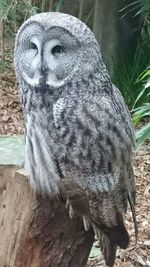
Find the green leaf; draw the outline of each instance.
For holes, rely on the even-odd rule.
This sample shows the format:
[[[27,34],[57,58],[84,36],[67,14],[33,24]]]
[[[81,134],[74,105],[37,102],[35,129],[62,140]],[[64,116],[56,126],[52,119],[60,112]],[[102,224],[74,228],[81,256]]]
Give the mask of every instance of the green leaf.
[[[140,81],[147,77],[148,76],[149,78],[150,74],[150,70],[149,69],[145,71],[139,76],[138,81]]]
[[[119,11],[121,12],[125,12],[122,17],[122,18],[126,16],[127,14],[132,12],[136,10],[138,10],[135,14],[134,16],[136,16],[147,12],[148,14],[150,7],[150,1],[138,0],[140,1],[134,1],[126,6]]]
[[[150,103],[145,103],[145,104],[139,107],[132,110],[132,112],[134,112],[132,120],[133,120],[133,124],[136,126],[137,126],[139,122],[140,122],[142,118],[150,116]]]
[[[145,85],[145,89],[149,88],[150,86],[150,78]],[[150,94],[149,92],[148,95]]]
[[[99,256],[101,254],[100,249],[101,248],[98,248],[94,246],[93,246],[91,250],[90,255],[89,257],[92,258]]]
[[[63,4],[63,0],[58,0],[56,6],[56,10],[55,8],[56,12],[59,12],[60,11]]]
[[[135,135],[138,146],[142,145],[150,136],[150,122],[148,123],[135,133]]]
[[[146,90],[146,88],[144,87],[136,99],[132,108],[133,109],[137,103],[144,94]]]
[[[145,3],[141,8],[136,14],[137,15],[141,14],[146,11],[150,9],[150,3]]]

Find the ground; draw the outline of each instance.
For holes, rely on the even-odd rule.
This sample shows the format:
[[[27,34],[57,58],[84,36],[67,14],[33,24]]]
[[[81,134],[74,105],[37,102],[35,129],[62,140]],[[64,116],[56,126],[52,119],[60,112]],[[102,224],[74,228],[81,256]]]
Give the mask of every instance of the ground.
[[[138,267],[143,266],[150,267],[150,148],[149,151],[146,147],[142,147],[135,152],[134,161],[134,167],[136,180],[137,194],[137,201],[136,210],[139,233],[137,244],[135,247],[134,230],[130,210],[127,214],[125,220],[131,240],[130,245],[127,250],[118,250],[115,267],[131,267],[135,266]],[[24,134],[23,117],[21,107],[19,102],[19,98],[17,86],[12,68],[12,64],[11,63],[4,72],[3,74],[0,74],[0,135]],[[104,266],[103,260],[101,256],[97,256],[89,259],[88,263],[88,267],[95,267]]]

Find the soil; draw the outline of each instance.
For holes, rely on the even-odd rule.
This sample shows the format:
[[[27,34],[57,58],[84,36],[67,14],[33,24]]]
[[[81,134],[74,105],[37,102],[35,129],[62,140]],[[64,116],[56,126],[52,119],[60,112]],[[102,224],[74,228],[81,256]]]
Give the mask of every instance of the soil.
[[[145,266],[150,267],[150,149],[143,147],[135,152],[134,163],[134,167],[136,180],[137,194],[137,199],[136,210],[138,226],[139,233],[137,245],[135,247],[135,242],[134,231],[131,214],[131,211],[128,211],[125,220],[131,240],[130,245],[127,250],[118,250],[116,260],[115,266],[126,267],[130,267],[137,266],[135,267]],[[24,127],[22,111],[19,100],[17,85],[15,79],[15,77],[11,63],[4,72],[0,76],[0,135],[5,135],[24,134]],[[88,260],[88,267],[92,267],[105,266],[101,255]]]

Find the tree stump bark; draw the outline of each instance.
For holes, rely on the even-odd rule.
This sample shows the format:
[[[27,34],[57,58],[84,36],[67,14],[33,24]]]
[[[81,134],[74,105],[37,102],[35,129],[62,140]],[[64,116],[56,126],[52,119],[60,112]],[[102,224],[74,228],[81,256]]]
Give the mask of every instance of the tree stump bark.
[[[86,266],[91,247],[93,243],[94,235],[92,229],[87,232],[84,231],[82,220],[78,217],[70,219],[63,200],[59,199],[51,200],[50,198],[37,195],[33,192],[29,185],[25,175],[22,170],[19,170],[19,167],[11,165],[1,165],[0,168],[0,246],[0,267],[82,267]]]
[[[119,39],[118,32],[118,26],[119,14],[120,0],[100,0],[102,1],[96,0],[95,4],[95,8],[94,21],[93,30],[100,45],[102,53],[103,59],[112,77],[114,70],[114,66],[117,61],[118,53],[118,37]]]

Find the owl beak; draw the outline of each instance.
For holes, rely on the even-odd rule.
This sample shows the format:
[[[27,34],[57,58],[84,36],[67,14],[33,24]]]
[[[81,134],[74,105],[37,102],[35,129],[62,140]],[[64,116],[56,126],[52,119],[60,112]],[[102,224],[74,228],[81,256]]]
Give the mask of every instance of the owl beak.
[[[41,67],[41,75],[43,80],[43,77],[46,82],[46,84],[50,86],[51,87],[57,88],[58,87],[62,86],[64,83],[64,81],[62,81],[58,80],[58,79],[52,67],[52,65],[51,67],[48,61],[47,63],[47,59],[45,60],[43,60]]]
[[[45,65],[43,61],[42,63],[41,68],[41,74],[44,75],[46,74],[44,73],[48,73],[48,69],[46,65],[46,63]]]

